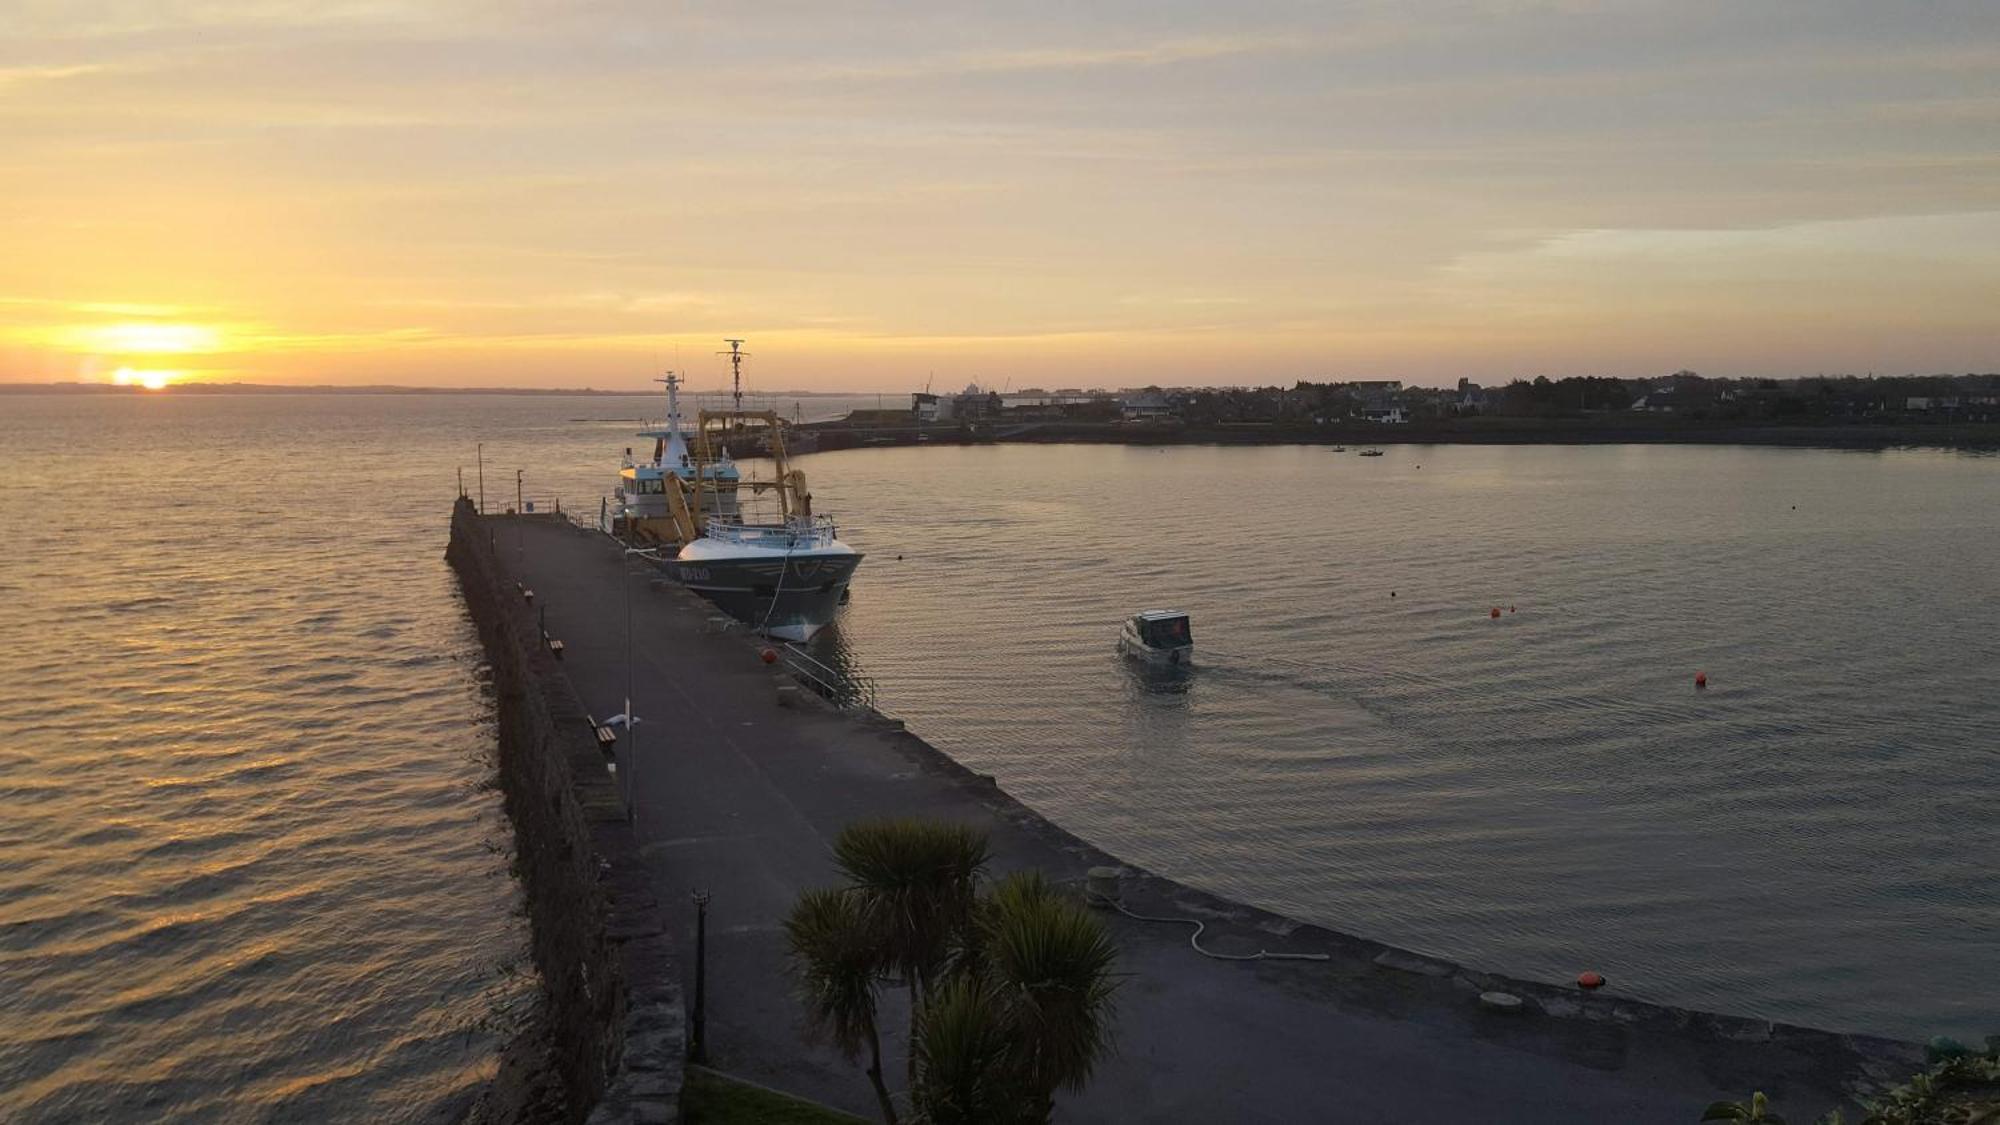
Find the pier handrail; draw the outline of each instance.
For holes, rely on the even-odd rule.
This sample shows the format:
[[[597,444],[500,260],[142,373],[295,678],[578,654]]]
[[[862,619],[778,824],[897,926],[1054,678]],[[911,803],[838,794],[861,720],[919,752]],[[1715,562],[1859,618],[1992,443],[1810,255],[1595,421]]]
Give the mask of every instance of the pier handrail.
[[[872,706],[875,700],[872,686],[847,676],[820,661],[795,642],[785,642],[781,651],[785,668],[793,677],[800,680],[840,708]]]

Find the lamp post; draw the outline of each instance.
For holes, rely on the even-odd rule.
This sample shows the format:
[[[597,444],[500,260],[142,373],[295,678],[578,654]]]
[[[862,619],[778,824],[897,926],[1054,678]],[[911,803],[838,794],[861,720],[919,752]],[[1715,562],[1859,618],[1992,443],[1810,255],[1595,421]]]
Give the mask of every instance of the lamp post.
[[[707,906],[711,898],[707,889],[694,889],[690,896],[697,910],[696,927],[696,970],[689,1042],[689,1060],[696,1064],[706,1064],[705,1027],[705,935]]]
[[[483,462],[483,443],[476,443],[476,455],[478,467],[479,513],[484,516]]]

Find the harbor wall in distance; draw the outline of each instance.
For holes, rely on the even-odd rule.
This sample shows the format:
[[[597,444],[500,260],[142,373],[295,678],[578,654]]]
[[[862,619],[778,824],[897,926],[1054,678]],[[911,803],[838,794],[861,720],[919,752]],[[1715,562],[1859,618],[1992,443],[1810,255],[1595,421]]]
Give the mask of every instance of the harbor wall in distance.
[[[515,869],[524,887],[530,921],[532,956],[543,983],[542,1014],[503,1054],[500,1074],[482,1102],[481,1117],[499,1121],[567,1122],[676,1121],[685,1055],[684,1006],[666,918],[646,885],[636,838],[584,710],[567,676],[544,642],[536,609],[499,567],[491,533],[469,500],[461,497],[454,506],[447,559],[456,573],[491,669],[498,720],[498,776],[515,833]]]

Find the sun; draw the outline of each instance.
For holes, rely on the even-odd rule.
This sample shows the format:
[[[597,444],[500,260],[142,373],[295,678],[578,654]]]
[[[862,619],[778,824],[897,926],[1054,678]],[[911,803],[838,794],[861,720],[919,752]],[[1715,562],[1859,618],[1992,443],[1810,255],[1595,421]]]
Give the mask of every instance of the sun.
[[[183,373],[178,371],[121,367],[113,373],[113,381],[116,385],[125,386],[136,385],[150,391],[162,390],[178,379]]]

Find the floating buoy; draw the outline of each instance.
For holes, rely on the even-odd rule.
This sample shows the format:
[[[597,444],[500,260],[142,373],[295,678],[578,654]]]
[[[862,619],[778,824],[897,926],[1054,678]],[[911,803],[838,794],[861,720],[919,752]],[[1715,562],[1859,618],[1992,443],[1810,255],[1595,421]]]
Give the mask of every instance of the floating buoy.
[[[1512,614],[1516,612],[1516,607],[1510,604],[1508,608],[1508,613]]]
[[[1391,597],[1394,598],[1397,596],[1396,591],[1392,590],[1390,594]]]
[[[1578,987],[1588,990],[1601,988],[1606,982],[1602,974],[1594,971],[1586,971],[1579,974],[1577,978]]]
[[[1694,683],[1697,688],[1706,688],[1708,680],[1705,671],[1698,671],[1695,676]]]
[[[778,659],[778,654],[774,648],[766,647],[761,650],[760,655],[761,660],[767,664],[774,664]]]
[[[1497,620],[1501,615],[1501,611],[1499,607],[1496,606],[1491,608],[1490,613],[1490,617]]]

